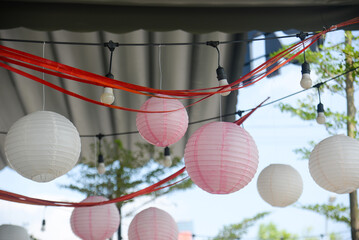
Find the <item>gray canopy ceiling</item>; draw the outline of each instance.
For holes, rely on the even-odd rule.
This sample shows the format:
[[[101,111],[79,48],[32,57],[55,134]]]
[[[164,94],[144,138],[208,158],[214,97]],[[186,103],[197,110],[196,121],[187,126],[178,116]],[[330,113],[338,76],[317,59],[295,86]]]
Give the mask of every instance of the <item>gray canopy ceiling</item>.
[[[26,0],[20,1],[1,1],[0,16],[0,39],[23,39],[44,41],[99,42],[140,43],[197,42],[213,40],[227,41],[247,39],[247,31],[258,30],[266,33],[281,30],[296,29],[304,31],[315,31],[339,22],[350,19],[359,15],[359,0],[250,0],[134,0],[65,0],[43,1]],[[115,50],[112,70],[116,79],[145,86],[159,88],[159,52],[161,56],[161,64],[163,76],[163,89],[189,89],[217,86],[216,71],[217,52],[212,48],[204,45],[190,45],[188,46],[162,46],[120,47]],[[82,135],[117,133],[136,131],[135,120],[136,114],[94,105],[68,96],[46,87],[45,109],[59,113],[70,119]],[[0,68],[0,131],[7,131],[17,119],[29,113],[42,109],[42,85]],[[109,52],[107,48],[99,46],[87,46],[29,43],[2,41],[1,44],[37,55],[42,57],[44,48],[46,58],[81,69],[103,75],[107,74],[109,63]],[[245,43],[220,45],[223,65],[231,81],[238,79],[242,74],[247,48]],[[206,101],[188,109],[190,122],[217,116],[219,112],[219,97],[215,96]],[[99,99],[103,88],[79,84],[71,81],[45,76],[46,80],[93,99]],[[116,105],[135,108],[139,108],[146,98],[131,94],[115,91]],[[233,92],[228,97],[222,98],[223,114],[236,112],[237,93]],[[186,138],[202,124],[192,124],[184,139],[173,146],[177,155],[182,155]],[[138,133],[118,136],[130,148],[134,142],[142,140]],[[94,138],[82,138],[82,152],[85,157],[94,159],[89,150],[89,144],[94,143]],[[5,138],[3,133],[0,137],[0,169],[7,165],[3,147]],[[235,119],[233,115],[225,119],[229,121]],[[357,25],[350,29],[359,29]]]
[[[56,0],[52,1],[38,0],[2,1],[0,12],[0,29],[19,27],[25,27],[33,29],[49,31],[64,29],[74,31],[96,31],[100,30],[117,33],[122,33],[142,29],[150,31],[168,31],[181,29],[190,32],[198,33],[218,31],[236,33],[254,30],[269,32],[293,28],[305,31],[313,31],[320,30],[324,25],[328,26],[357,16],[359,8],[359,0]]]

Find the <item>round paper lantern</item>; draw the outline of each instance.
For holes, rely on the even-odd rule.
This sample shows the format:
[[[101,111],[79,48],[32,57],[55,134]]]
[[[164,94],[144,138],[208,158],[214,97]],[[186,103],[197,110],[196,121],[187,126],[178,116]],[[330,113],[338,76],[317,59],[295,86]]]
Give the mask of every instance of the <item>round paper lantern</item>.
[[[168,111],[183,108],[177,111],[164,113],[138,113],[136,118],[136,122],[137,128],[141,136],[148,142],[156,146],[161,147],[165,147],[177,142],[183,137],[187,129],[188,125],[188,118],[187,111],[179,100],[175,99],[168,99],[162,98],[152,97],[145,102],[141,107],[140,110],[149,111]]]
[[[317,144],[311,153],[309,163],[309,168],[311,176],[318,185],[326,190],[340,194],[353,192],[355,190],[359,187],[359,141],[344,135],[334,135],[323,140],[318,144]]]
[[[72,230],[78,237],[84,240],[104,240],[112,237],[112,236],[118,229],[120,223],[120,219],[119,212],[115,204],[113,203],[104,205],[89,207],[83,207],[75,208],[72,213],[70,221]],[[104,197],[100,196],[90,196],[81,202],[98,202],[107,201],[108,199]]]
[[[178,228],[176,223],[172,217],[166,212],[160,209],[153,207],[146,209],[137,214],[131,222],[129,228],[128,232],[128,236],[129,240],[178,240]]]
[[[303,182],[301,177],[297,170],[290,166],[285,164],[272,164],[267,167],[259,174],[257,182],[257,188],[259,193],[263,200],[273,206],[278,207],[285,207],[292,204],[298,200],[302,193],[303,189]]]
[[[73,168],[79,157],[81,149],[81,143],[79,133],[73,124],[63,116],[53,112],[47,111],[38,111],[25,116],[20,119],[13,124],[8,133],[5,140],[5,152],[10,166],[20,174],[27,178],[37,182],[48,182],[58,177],[63,175]]]
[[[226,194],[234,192],[244,187],[251,181],[255,174],[258,166],[258,151],[255,143],[249,133],[235,123],[227,122],[213,122],[205,125],[195,131],[186,144],[184,158],[187,171],[194,183],[202,189],[210,193],[219,194]]]
[[[30,238],[25,228],[15,225],[14,225],[5,224],[0,226],[0,240],[30,240]]]

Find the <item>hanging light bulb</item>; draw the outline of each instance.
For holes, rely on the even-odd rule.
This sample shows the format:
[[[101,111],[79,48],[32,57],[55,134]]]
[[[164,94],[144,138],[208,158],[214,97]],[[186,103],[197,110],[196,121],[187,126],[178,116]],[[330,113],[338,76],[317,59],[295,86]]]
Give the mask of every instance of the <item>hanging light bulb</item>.
[[[229,85],[228,81],[227,80],[227,76],[225,72],[223,67],[219,66],[216,70],[217,76],[218,82],[219,80],[219,86],[221,87]],[[231,92],[231,87],[228,86],[228,87],[222,89],[222,90],[226,90],[226,92],[222,92],[221,95],[224,96],[228,96]]]
[[[317,106],[317,116],[316,120],[318,124],[325,124],[326,120],[324,113],[324,107],[322,103],[319,103]]]
[[[113,92],[113,89],[108,87],[105,87],[104,90],[103,94],[101,95],[101,99],[100,97],[102,103],[109,104],[109,105],[113,103],[115,99]]]
[[[218,47],[219,43],[219,41],[210,41],[206,42],[207,45],[216,49],[218,54],[218,68],[216,69],[217,77],[217,78],[219,82],[219,87],[224,87],[224,88],[221,88],[222,91],[227,91],[225,92],[219,93],[223,96],[227,96],[231,93],[231,89],[227,80],[227,76],[225,72],[223,67],[220,66],[220,52]],[[223,86],[227,86],[229,87],[225,87]]]
[[[104,90],[103,94],[102,94],[100,99],[102,103],[109,104],[109,105],[113,103],[115,99],[113,92],[113,89],[108,87],[105,87]],[[114,79],[114,77],[112,73],[111,74],[112,64],[112,60],[113,52],[116,46],[112,41],[110,41],[107,46],[110,50],[110,58],[109,71],[105,76],[108,78]]]
[[[305,61],[302,65],[302,77],[300,83],[301,87],[305,89],[310,89],[308,88],[312,87],[312,81],[310,77],[310,68],[309,64]]]
[[[302,77],[300,83],[301,87],[305,89],[309,89],[312,85],[312,81],[310,77],[310,67],[308,63],[306,62],[305,49],[305,45],[304,41],[308,35],[308,33],[301,32],[296,35],[302,41],[304,50],[303,54],[304,60],[303,64],[302,65]]]
[[[105,167],[103,155],[100,153],[98,156],[98,165],[97,169],[98,173],[102,175],[103,174],[106,172],[106,168]]]
[[[46,229],[46,222],[44,218],[42,221],[41,231],[44,232]]]
[[[170,154],[170,150],[169,147],[165,147],[164,152],[164,156],[165,158],[162,164],[162,165],[166,167],[170,167],[172,164],[172,159]]]

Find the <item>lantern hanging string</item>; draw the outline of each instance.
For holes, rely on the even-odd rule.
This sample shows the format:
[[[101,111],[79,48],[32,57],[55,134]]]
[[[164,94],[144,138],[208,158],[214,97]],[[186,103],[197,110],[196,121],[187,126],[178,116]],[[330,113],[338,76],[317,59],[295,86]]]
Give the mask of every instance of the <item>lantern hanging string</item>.
[[[104,86],[118,89],[137,94],[145,95],[156,94],[163,94],[174,97],[183,97],[194,98],[204,96],[206,96],[185,107],[192,106],[216,94],[224,92],[223,87],[218,87],[201,89],[185,90],[165,90],[155,89],[106,78],[101,76],[68,66],[49,60],[3,46],[0,46],[0,56],[3,56],[2,60],[7,63],[10,57],[11,58],[63,73],[75,78],[71,79],[76,81],[76,78],[80,78],[82,82],[86,81],[91,84]],[[354,18],[354,19],[341,23],[314,35],[304,40],[304,41],[309,42],[304,49],[298,50],[303,41],[296,44],[273,57],[246,75],[230,84],[232,91],[251,85],[261,80],[293,59],[304,51],[309,47],[323,35],[330,31],[336,30],[337,28],[353,24],[359,22],[359,18]],[[126,111],[140,112],[140,110],[105,104],[98,102],[49,83],[45,83],[36,77],[17,69],[10,67],[5,64],[1,64],[1,66],[9,70],[46,85],[66,94],[73,96],[92,103]],[[243,86],[239,86],[242,82],[260,73],[261,74],[249,84]],[[273,67],[270,71],[261,73],[268,68],[269,67]],[[57,76],[57,73],[50,71],[51,75]],[[45,70],[37,68],[40,72]],[[159,113],[157,112],[146,112],[149,113]],[[171,111],[176,111],[180,109],[176,109]],[[170,111],[161,111],[164,112],[172,112]],[[158,97],[164,97],[160,96],[155,96]]]

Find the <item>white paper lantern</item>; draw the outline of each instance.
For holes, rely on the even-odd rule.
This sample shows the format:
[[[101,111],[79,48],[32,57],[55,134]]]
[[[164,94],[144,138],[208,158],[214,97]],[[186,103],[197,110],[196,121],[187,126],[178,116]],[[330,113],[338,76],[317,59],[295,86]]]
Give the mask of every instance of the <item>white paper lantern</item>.
[[[359,187],[359,141],[344,135],[336,135],[327,138],[318,143],[310,155],[309,166],[310,173],[315,182],[321,187],[329,191],[340,194],[353,192],[355,190]]]
[[[0,226],[0,240],[30,240],[30,238],[25,228],[15,225],[14,225],[5,224]]]
[[[37,182],[48,182],[58,177],[63,175],[73,168],[77,162],[81,151],[81,143],[79,133],[73,124],[62,115],[48,111],[38,111],[23,117],[13,124],[8,133],[5,140],[5,152],[10,166],[20,174],[26,178],[30,179]]]
[[[301,177],[297,170],[290,166],[285,164],[272,164],[262,170],[262,171],[258,177],[257,184],[257,188],[259,193],[263,200],[273,206],[278,207],[285,207],[292,204],[298,200],[302,193],[303,189],[303,182]]]
[[[146,209],[137,214],[131,222],[129,228],[128,232],[128,236],[129,240],[178,240],[178,228],[176,223],[170,214],[160,209],[153,207],[150,208]]]
[[[84,240],[104,240],[112,237],[112,235],[116,232],[118,228],[120,223],[120,219],[119,212],[115,204],[111,202],[111,204],[89,207],[82,207],[74,208],[70,219],[72,231],[79,237]],[[109,200],[104,197],[100,196],[90,196],[81,202],[101,202]]]

